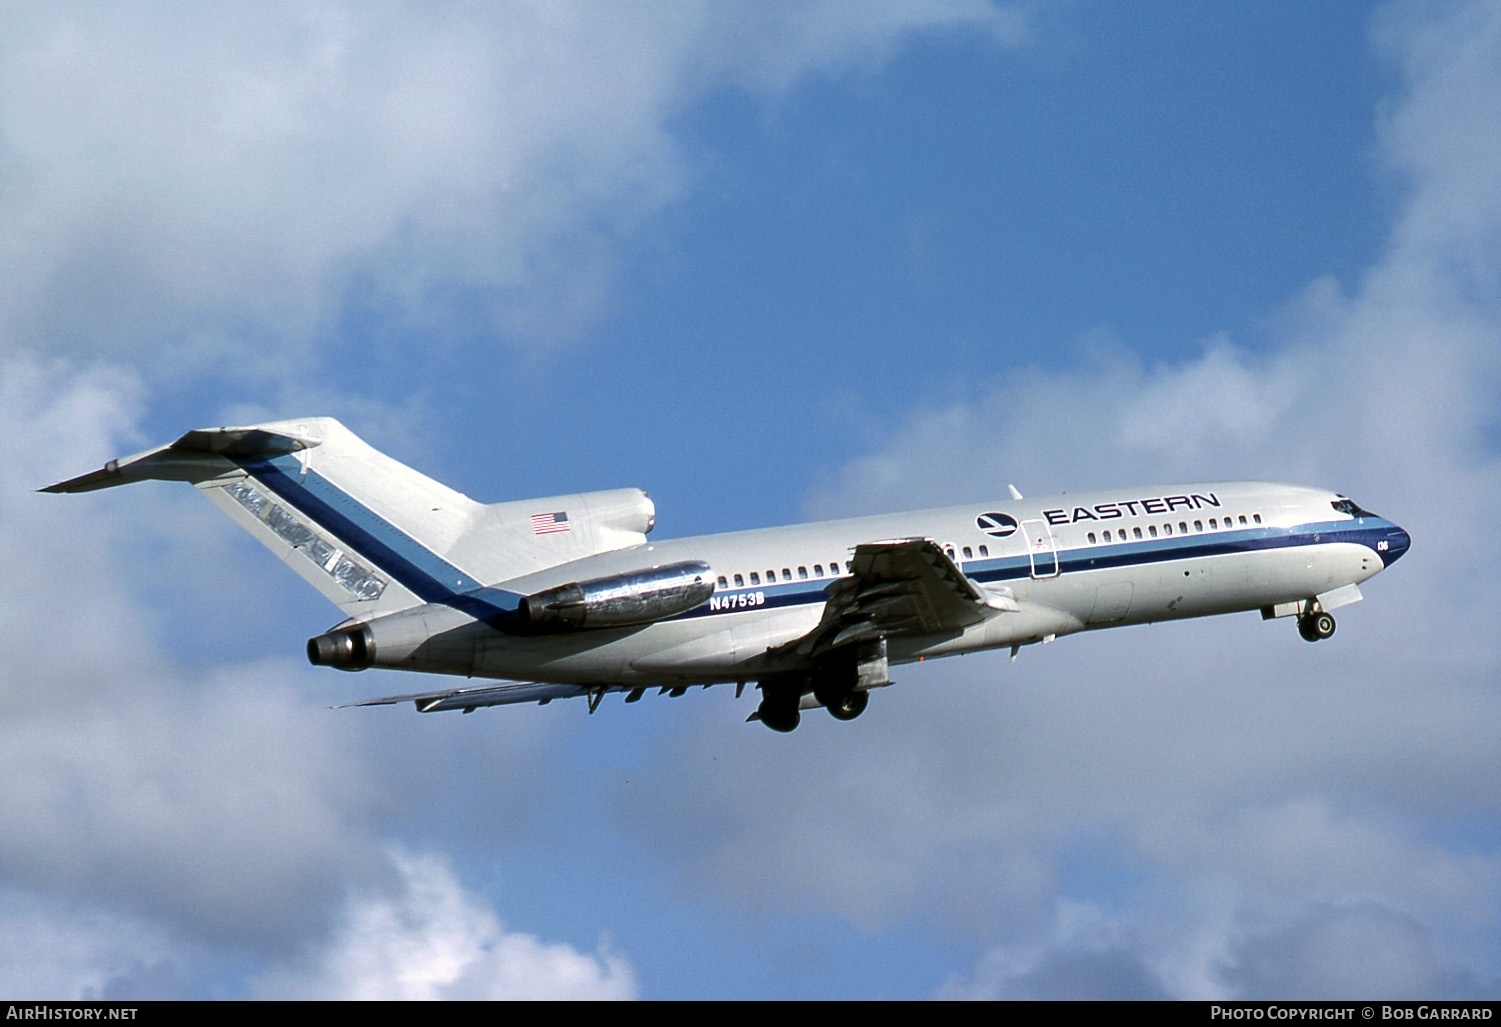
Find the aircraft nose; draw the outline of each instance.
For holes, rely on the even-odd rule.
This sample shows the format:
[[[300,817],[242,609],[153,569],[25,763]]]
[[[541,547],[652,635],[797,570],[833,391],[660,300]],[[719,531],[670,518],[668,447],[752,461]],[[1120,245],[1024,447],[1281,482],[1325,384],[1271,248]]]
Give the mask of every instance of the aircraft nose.
[[[1393,523],[1378,544],[1378,551],[1383,561],[1383,566],[1389,566],[1406,553],[1410,546],[1410,534],[1406,531]]]

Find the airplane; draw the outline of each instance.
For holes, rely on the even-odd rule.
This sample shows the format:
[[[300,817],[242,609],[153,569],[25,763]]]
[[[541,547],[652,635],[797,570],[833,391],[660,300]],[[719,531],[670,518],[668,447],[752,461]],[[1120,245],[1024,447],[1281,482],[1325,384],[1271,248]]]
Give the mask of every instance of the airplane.
[[[644,491],[626,488],[483,505],[376,450],[332,417],[317,417],[199,430],[40,491],[75,494],[151,479],[189,482],[341,609],[346,619],[306,643],[311,664],[351,671],[377,667],[455,676],[470,682],[346,704],[364,706],[411,702],[424,713],[586,696],[591,714],[607,693],[623,692],[631,704],[651,689],[677,696],[696,686],[755,683],[762,698],[749,718],[783,733],[797,728],[803,710],[821,707],[841,721],[865,711],[871,691],[891,684],[890,667],[947,655],[1036,644],[1088,630],[1239,612],[1294,619],[1304,640],[1325,640],[1335,632],[1334,610],[1362,599],[1360,584],[1400,558],[1410,547],[1409,533],[1334,491],[1257,481],[1159,485],[1025,499],[1012,485],[1007,501],[651,542],[656,507]]]

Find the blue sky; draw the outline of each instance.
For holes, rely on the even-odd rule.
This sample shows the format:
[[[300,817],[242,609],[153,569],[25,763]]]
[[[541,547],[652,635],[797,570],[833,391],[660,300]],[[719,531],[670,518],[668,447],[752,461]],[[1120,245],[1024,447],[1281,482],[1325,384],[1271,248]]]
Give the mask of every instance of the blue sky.
[[[457,6],[8,4],[0,34],[0,630],[7,651],[0,722],[0,993],[20,997],[1496,997],[1501,980],[1496,563],[1474,550],[1501,495],[1495,433],[1501,317],[1501,4],[1245,5],[928,2],[727,5],[684,1],[625,9],[602,2]],[[742,723],[754,701],[719,688],[676,699],[418,717],[405,708],[329,711],[329,704],[416,686],[397,674],[333,675],[304,665],[301,646],[337,613],[187,490],[160,485],[63,500],[29,491],[195,427],[305,414],[337,415],[370,442],[484,502],[637,484],[653,494],[662,537],[1004,496],[1156,480],[1261,476],[1337,487],[1413,531],[1415,549],[1318,648],[1252,616],[1075,637],[1007,661],[987,654],[904,669],[856,723],[814,717],[790,737]]]

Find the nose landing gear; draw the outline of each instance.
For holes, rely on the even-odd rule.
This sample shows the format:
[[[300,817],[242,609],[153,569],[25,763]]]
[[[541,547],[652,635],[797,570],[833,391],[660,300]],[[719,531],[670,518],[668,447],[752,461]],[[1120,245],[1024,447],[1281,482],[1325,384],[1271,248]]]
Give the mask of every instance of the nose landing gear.
[[[1301,615],[1298,619],[1298,630],[1302,638],[1310,642],[1314,642],[1329,638],[1333,635],[1336,629],[1335,618],[1330,614],[1323,611]]]

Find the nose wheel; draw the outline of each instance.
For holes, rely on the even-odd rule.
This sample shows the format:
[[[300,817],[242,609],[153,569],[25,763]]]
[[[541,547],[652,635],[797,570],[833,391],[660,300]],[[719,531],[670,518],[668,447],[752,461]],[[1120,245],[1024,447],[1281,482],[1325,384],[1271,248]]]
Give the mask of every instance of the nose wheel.
[[[1331,614],[1324,612],[1303,615],[1298,618],[1298,629],[1302,638],[1310,642],[1314,642],[1329,638],[1333,635],[1336,629],[1335,620]]]

